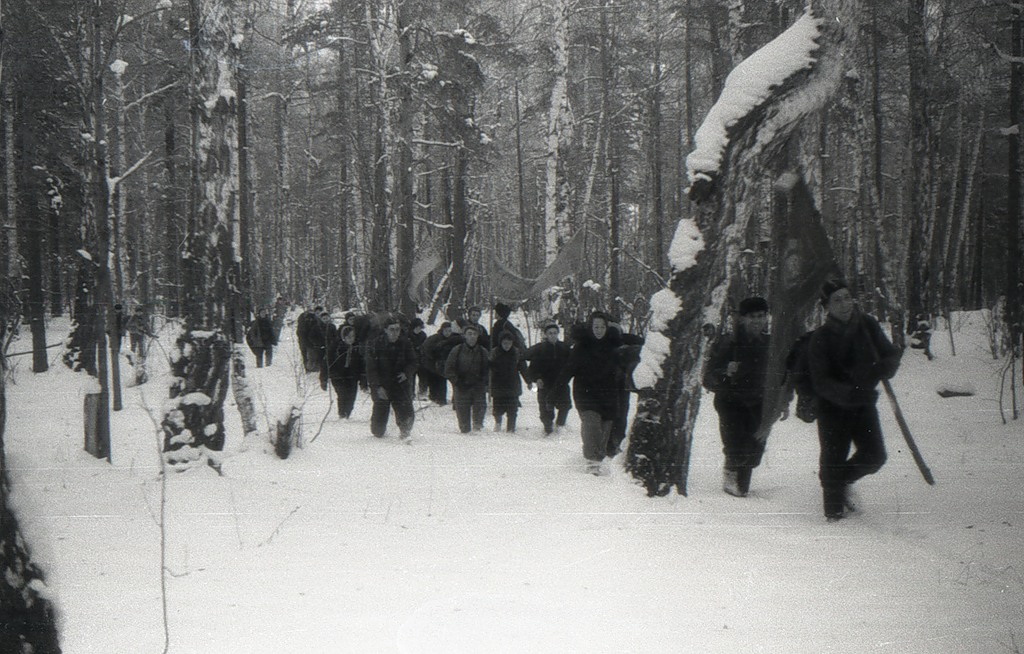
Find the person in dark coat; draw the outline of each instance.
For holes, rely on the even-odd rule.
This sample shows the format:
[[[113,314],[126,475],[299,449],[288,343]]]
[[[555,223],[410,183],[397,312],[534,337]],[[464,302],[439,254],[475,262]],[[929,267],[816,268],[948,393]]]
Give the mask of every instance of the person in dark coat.
[[[267,308],[260,308],[256,319],[251,323],[246,335],[246,341],[256,358],[257,368],[262,368],[264,364],[264,357],[267,366],[271,366],[273,358],[273,349],[277,342],[276,334]]]
[[[540,417],[545,434],[551,434],[556,426],[560,428],[564,426],[572,406],[568,383],[559,383],[559,376],[569,359],[570,347],[559,339],[560,330],[557,323],[551,322],[544,326],[544,340],[526,350],[523,357],[529,364],[527,379],[536,383]]]
[[[610,320],[607,314],[596,310],[591,316],[585,329],[577,330],[568,361],[559,376],[557,384],[567,383],[569,379],[573,379],[573,399],[582,424],[581,431],[584,457],[587,461],[586,471],[598,475],[608,474],[601,463],[607,455],[608,443],[613,425],[621,407],[620,392],[622,381],[622,370],[615,350],[622,344],[619,335],[609,328]]]
[[[468,309],[466,316],[466,323],[473,326],[476,330],[478,335],[478,342],[486,349],[490,349],[491,344],[489,335],[487,329],[480,324],[480,319],[482,315],[481,307],[473,306]]]
[[[488,369],[488,350],[479,341],[478,328],[469,322],[463,329],[464,342],[455,346],[450,352],[445,365],[445,377],[451,381],[453,388],[453,404],[460,431],[464,433],[483,428],[487,405]]]
[[[812,334],[807,356],[812,385],[817,398],[817,422],[821,450],[819,476],[822,488],[824,514],[829,521],[841,519],[849,507],[848,488],[856,481],[879,470],[887,459],[876,406],[878,382],[896,375],[903,353],[887,339],[877,320],[859,310],[845,282],[829,280],[823,287],[821,300],[828,314],[825,323]],[[851,445],[855,448],[854,456],[849,456]]]
[[[390,413],[394,409],[396,422],[403,440],[410,438],[415,418],[413,403],[413,379],[418,363],[411,342],[403,335],[400,321],[392,316],[385,321],[384,333],[372,340],[366,352],[365,362],[367,379],[373,403],[371,419],[371,433],[378,438],[384,438]]]
[[[319,371],[320,361],[322,357],[321,347],[322,331],[320,327],[320,316],[323,311],[322,307],[318,306],[313,309],[305,311],[299,315],[296,321],[296,336],[305,371],[310,372]]]
[[[349,418],[353,411],[360,378],[364,373],[364,358],[356,343],[354,327],[344,324],[339,335],[333,337],[327,344],[327,364],[321,371],[322,386],[325,379],[329,379],[336,393],[339,418]]]
[[[327,369],[327,351],[329,343],[339,338],[339,332],[331,317],[330,313],[326,310],[322,310],[318,316],[317,324],[311,329],[310,356],[316,360],[316,370],[320,373],[321,389],[327,390],[327,377],[324,371]]]
[[[490,387],[492,411],[495,421],[494,430],[500,432],[503,416],[507,415],[507,431],[511,433],[515,432],[522,387],[521,378],[526,378],[527,374],[526,362],[521,358],[520,351],[515,345],[515,336],[510,330],[499,332],[498,345],[489,352]],[[528,382],[531,388],[533,384]]]
[[[413,318],[409,324],[409,337],[417,357],[419,364],[417,371],[417,375],[416,394],[420,397],[427,397],[430,382],[428,369],[422,364],[423,356],[423,346],[427,338],[424,328],[424,323],[422,319],[418,318]]]
[[[451,322],[444,321],[437,332],[426,338],[421,349],[421,359],[420,370],[426,375],[429,399],[439,405],[443,406],[447,404],[447,391],[448,381],[444,373],[444,369],[447,358],[453,348],[462,341],[461,336],[453,335]]]
[[[704,369],[703,380],[704,386],[714,393],[714,404],[719,420],[719,429],[724,451],[723,489],[726,493],[739,497],[746,496],[749,490],[753,469],[760,464],[766,444],[754,437],[761,423],[764,389],[768,359],[769,337],[767,332],[768,318],[768,303],[764,298],[750,297],[740,301],[738,322],[734,332],[725,334],[714,343]]]
[[[619,365],[623,371],[621,379],[622,384],[619,390],[620,406],[618,414],[614,421],[608,443],[607,455],[610,459],[620,454],[622,444],[625,439],[628,423],[628,416],[630,408],[631,393],[633,389],[631,380],[632,372],[640,362],[640,352],[645,341],[644,337],[631,333],[623,333],[619,321],[613,317],[610,328],[620,334],[621,345],[616,352]]]
[[[505,331],[509,331],[514,336],[514,345],[522,354],[526,349],[526,344],[525,339],[521,331],[510,321],[510,317],[512,309],[509,305],[499,302],[494,306],[494,311],[499,317],[492,325],[491,335],[499,335]],[[496,348],[499,344],[496,342],[492,344],[492,348]]]

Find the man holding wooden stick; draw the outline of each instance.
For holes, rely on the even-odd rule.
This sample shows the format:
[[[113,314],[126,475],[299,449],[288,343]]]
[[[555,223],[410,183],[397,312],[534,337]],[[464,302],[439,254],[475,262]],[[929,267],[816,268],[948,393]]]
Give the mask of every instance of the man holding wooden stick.
[[[877,472],[884,464],[887,458],[876,405],[879,394],[876,388],[880,381],[892,378],[899,367],[902,351],[890,342],[875,319],[859,310],[845,282],[830,280],[823,285],[821,301],[828,314],[825,324],[814,332],[809,346],[808,361],[811,379],[818,402],[818,431],[821,448],[819,477],[822,485],[824,513],[829,521],[840,520],[849,507],[848,490],[850,485],[865,476]],[[856,448],[853,456],[849,456],[851,445]]]

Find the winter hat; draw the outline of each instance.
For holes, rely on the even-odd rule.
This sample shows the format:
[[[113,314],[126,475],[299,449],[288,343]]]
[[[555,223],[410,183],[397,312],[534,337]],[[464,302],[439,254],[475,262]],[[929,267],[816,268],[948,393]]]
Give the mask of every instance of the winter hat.
[[[742,300],[739,305],[739,314],[743,316],[758,312],[768,312],[769,308],[768,302],[764,298],[755,296],[756,297],[749,297]]]
[[[843,280],[839,279],[830,279],[825,282],[822,287],[821,297],[820,299],[822,304],[827,304],[832,295],[836,292],[840,290],[848,287],[847,283]]]
[[[415,318],[410,321],[410,330],[413,330],[418,327],[423,327],[424,323],[422,319],[418,318]]]
[[[444,332],[442,331],[446,328],[450,328],[452,327],[452,323],[448,321],[443,321],[440,325],[438,329],[439,332]]]
[[[551,329],[555,329],[556,331],[560,331],[559,325],[555,322],[549,322],[543,326],[543,332],[545,333]]]
[[[479,329],[475,324],[471,323],[466,323],[462,328],[463,333],[467,333],[467,332],[471,331],[478,334],[479,333]]]
[[[607,323],[605,324],[610,324],[614,322],[612,318],[608,314],[604,312],[599,310],[594,310],[591,315],[589,322],[592,324],[595,319],[602,319]]]
[[[503,330],[499,338],[499,342],[503,342],[507,340],[514,344],[515,338],[513,334],[507,330]]]
[[[386,319],[384,323],[384,327],[386,328],[392,325],[401,325],[401,322],[397,316],[391,316]]]
[[[506,319],[510,316],[511,312],[511,307],[503,303],[499,302],[494,307],[495,314],[496,312],[499,317]]]

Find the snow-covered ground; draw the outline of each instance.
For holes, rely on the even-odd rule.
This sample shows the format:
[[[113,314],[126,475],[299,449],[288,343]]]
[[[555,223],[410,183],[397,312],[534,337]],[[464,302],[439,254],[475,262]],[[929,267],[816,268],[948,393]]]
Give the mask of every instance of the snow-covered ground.
[[[339,421],[313,377],[304,379],[306,444],[286,460],[276,459],[263,436],[242,438],[237,412],[229,411],[228,456],[220,478],[208,467],[161,477],[155,419],[168,386],[165,361],[154,355],[152,382],[125,391],[125,409],[113,415],[113,462],[94,460],[82,450],[82,379],[62,366],[55,351],[51,371],[33,376],[27,356],[13,359],[6,442],[16,509],[59,613],[64,652],[113,654],[160,653],[164,646],[164,596],[171,653],[491,652],[1017,652],[1024,647],[1024,424],[1002,424],[998,408],[1000,363],[988,354],[981,317],[972,313],[954,321],[958,356],[950,356],[948,332],[934,334],[935,362],[909,351],[893,384],[938,485],[929,488],[917,471],[884,399],[879,403],[891,459],[881,472],[858,483],[860,514],[831,525],[821,515],[815,427],[792,419],[776,426],[749,498],[731,498],[720,491],[721,453],[714,412],[706,402],[695,435],[689,497],[649,498],[617,465],[607,478],[584,474],[575,413],[564,431],[544,438],[533,393],[524,394],[518,433],[459,434],[450,408],[420,405],[412,446],[368,434],[369,401],[360,395],[353,420]],[[266,416],[280,414],[296,394],[295,345],[287,333],[272,368],[248,369]],[[937,389],[970,384],[976,396],[941,399]],[[67,331],[67,324],[56,320],[50,327],[51,342]],[[13,350],[27,349],[27,332]]]

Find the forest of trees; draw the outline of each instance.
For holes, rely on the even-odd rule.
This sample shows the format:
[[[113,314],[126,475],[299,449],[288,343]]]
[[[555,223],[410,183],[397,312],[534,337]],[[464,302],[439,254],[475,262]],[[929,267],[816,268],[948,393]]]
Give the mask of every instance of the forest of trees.
[[[526,300],[531,284],[571,242],[572,261],[558,282],[585,305],[633,316],[672,278],[667,252],[679,219],[704,220],[690,198],[686,162],[698,127],[734,67],[793,23],[806,9],[801,0],[22,0],[0,4],[0,111],[5,315],[30,324],[37,353],[44,351],[46,317],[71,314],[76,322],[68,362],[104,379],[118,360],[97,344],[134,307],[188,324],[180,347],[203,363],[177,360],[181,396],[201,389],[215,400],[224,393],[231,348],[255,309],[282,297],[298,305],[456,315],[468,304]],[[843,273],[865,303],[902,325],[909,317],[988,307],[1020,336],[1020,111],[1023,58],[1020,3],[986,0],[906,0],[894,3],[836,1],[851,18],[842,81],[823,109],[800,124],[799,162]],[[748,176],[740,210],[752,220],[738,265],[744,288],[764,293],[773,270],[774,174]],[[166,419],[169,443],[189,419]]]

